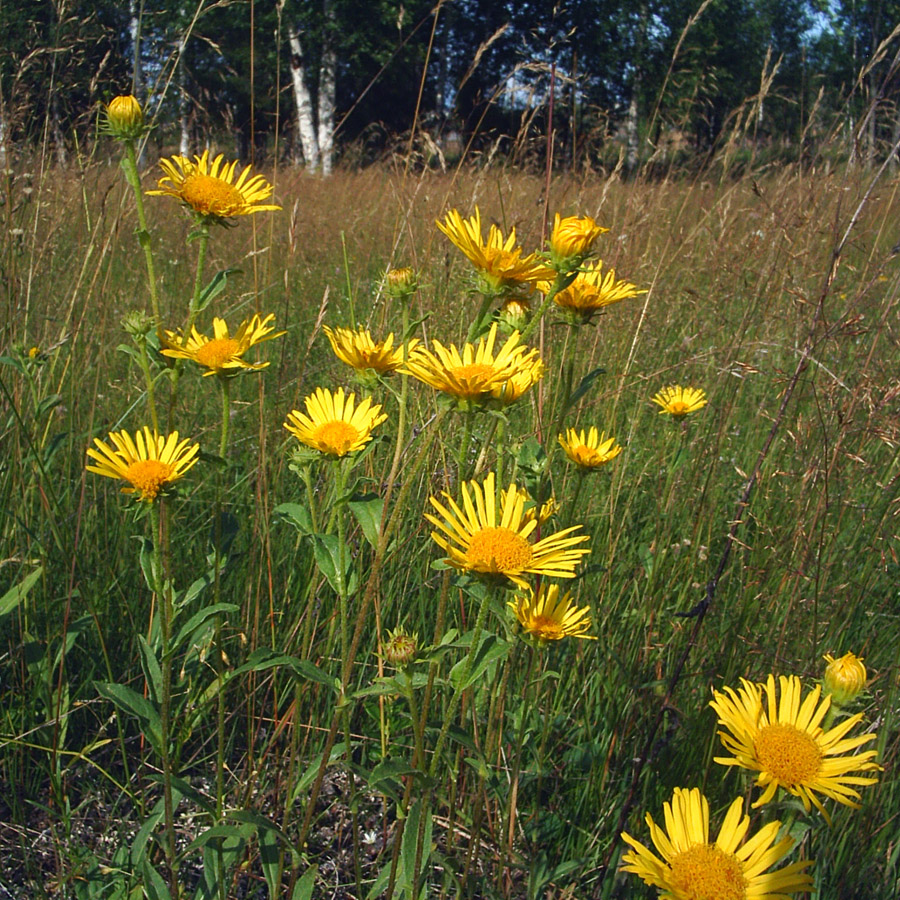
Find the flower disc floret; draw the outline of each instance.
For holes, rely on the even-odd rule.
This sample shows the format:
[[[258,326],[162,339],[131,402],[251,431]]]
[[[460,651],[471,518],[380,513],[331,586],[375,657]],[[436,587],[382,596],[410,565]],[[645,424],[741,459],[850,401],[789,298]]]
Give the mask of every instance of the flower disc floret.
[[[340,327],[332,329],[326,325],[323,329],[336,356],[343,362],[358,371],[372,370],[379,374],[387,374],[395,371],[403,365],[404,357],[408,358],[420,343],[414,338],[407,343],[405,350],[402,344],[394,348],[394,334],[390,333],[384,340],[376,343],[367,329],[354,330]]]
[[[208,149],[192,161],[178,154],[169,159],[161,159],[159,163],[165,174],[158,182],[158,189],[147,191],[148,195],[173,196],[203,219],[212,223],[228,218],[281,209],[278,205],[261,203],[272,195],[273,187],[261,174],[251,175],[252,166],[246,166],[235,180],[235,174],[238,162],[224,163],[224,157],[221,153],[210,162]]]
[[[447,562],[455,568],[526,587],[525,574],[565,578],[574,577],[575,569],[582,557],[590,552],[588,548],[576,546],[590,539],[585,534],[576,534],[581,526],[574,526],[534,542],[530,540],[537,526],[537,521],[526,516],[524,511],[525,497],[514,483],[498,497],[493,471],[482,484],[472,481],[463,483],[461,488],[462,506],[444,491],[442,503],[437,497],[430,497],[430,504],[438,515],[426,512],[425,517],[437,530],[431,533],[435,542],[449,554]]]
[[[569,459],[583,470],[597,469],[609,462],[622,452],[622,447],[617,444],[614,437],[607,438],[605,432],[598,432],[597,427],[591,426],[587,433],[583,428],[580,432],[573,428],[569,428],[565,435],[559,434],[558,439],[560,444]]]
[[[808,812],[813,805],[830,821],[818,793],[852,808],[858,808],[860,796],[853,786],[876,783],[877,777],[850,773],[879,771],[875,750],[854,754],[859,747],[877,739],[874,733],[846,737],[862,719],[862,713],[848,717],[826,732],[820,726],[832,703],[829,694],[820,700],[822,686],[816,686],[803,700],[800,678],[780,676],[777,689],[774,675],[769,675],[765,684],[755,684],[743,679],[738,691],[726,686],[723,692],[713,691],[712,706],[725,730],[718,732],[723,745],[734,756],[714,758],[717,763],[758,771],[757,784],[765,790],[753,806],[757,807],[770,801],[780,786],[799,798]]]
[[[326,455],[341,457],[364,447],[372,438],[372,431],[388,417],[381,412],[381,405],[372,405],[371,398],[366,398],[356,407],[354,393],[345,396],[342,387],[335,393],[318,387],[313,394],[305,398],[306,413],[294,410],[288,414],[284,427],[304,444]]]
[[[477,344],[467,343],[460,350],[455,345],[445,346],[439,341],[433,341],[433,351],[417,347],[402,370],[423,382],[462,401],[485,401],[497,390],[497,397],[512,397],[518,383],[524,391],[539,378],[543,371],[537,350],[527,348],[519,343],[520,335],[515,331],[496,352],[497,324],[493,323],[487,336],[480,339]],[[506,383],[517,378],[525,378],[528,384],[519,382],[508,388]]]
[[[662,389],[652,398],[652,402],[661,407],[660,414],[669,414],[676,418],[681,418],[704,407],[707,403],[706,395],[704,390],[692,387],[684,387],[677,385],[671,385]]]
[[[486,241],[483,236],[480,212],[476,206],[475,215],[465,220],[456,209],[451,210],[442,222],[436,222],[437,226],[471,262],[483,280],[488,291],[499,292],[504,289],[524,287],[531,290],[538,281],[552,280],[556,273],[544,263],[536,253],[523,256],[523,250],[517,245],[515,228],[511,229],[506,239],[496,225],[491,225]]]
[[[263,318],[256,314],[249,320],[243,321],[232,337],[225,321],[215,316],[213,322],[213,338],[207,337],[192,326],[190,336],[186,338],[169,330],[165,334],[166,347],[160,352],[167,357],[189,359],[206,369],[203,376],[235,374],[240,369],[259,370],[268,366],[269,362],[251,363],[243,359],[243,355],[253,346],[278,337],[287,332],[274,332],[274,314],[269,314]]]
[[[182,477],[197,461],[199,446],[186,439],[180,440],[177,430],[164,438],[145,425],[132,436],[125,431],[109,433],[109,438],[112,446],[99,439],[94,439],[95,448],[88,448],[87,455],[97,463],[85,466],[88,471],[104,476],[127,481],[130,485],[122,488],[122,493],[136,493],[141,501],[153,501],[170,484]]]
[[[621,869],[638,875],[645,883],[660,889],[663,900],[782,900],[792,893],[812,891],[812,879],[804,870],[813,864],[810,860],[798,861],[769,872],[792,850],[795,841],[789,836],[775,841],[782,824],[777,821],[768,823],[747,840],[750,818],[742,815],[742,798],[735,799],[729,808],[715,842],[709,840],[709,804],[698,789],[675,788],[671,803],[664,803],[665,829],[658,827],[648,813],[646,819],[652,841],[659,855],[624,831],[620,837],[632,848],[623,855]]]
[[[588,639],[597,638],[586,633],[592,624],[588,607],[577,608],[569,591],[559,597],[559,586],[542,581],[536,593],[530,586],[507,604],[525,631],[540,643],[560,640],[566,637],[574,637]]]

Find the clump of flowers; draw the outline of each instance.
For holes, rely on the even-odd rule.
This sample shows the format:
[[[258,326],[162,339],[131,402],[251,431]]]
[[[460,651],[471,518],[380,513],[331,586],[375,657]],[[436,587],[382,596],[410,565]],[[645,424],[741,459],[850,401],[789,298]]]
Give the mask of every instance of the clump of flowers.
[[[180,440],[177,430],[164,438],[145,426],[132,436],[126,431],[109,433],[112,446],[99,439],[94,439],[95,448],[88,448],[87,455],[97,463],[86,467],[87,471],[104,476],[127,481],[129,485],[122,488],[122,493],[136,493],[141,501],[153,501],[166,487],[182,477],[198,461],[199,445],[190,443],[189,439]]]
[[[201,334],[193,325],[188,337],[167,330],[165,334],[166,347],[160,352],[165,356],[190,360],[206,369],[203,376],[236,374],[240,370],[259,370],[269,366],[268,362],[250,363],[242,357],[253,346],[284,335],[285,331],[274,332],[274,314],[268,314],[263,318],[256,314],[251,319],[243,321],[234,334],[230,335],[226,322],[221,318],[213,317],[213,338]]]
[[[769,822],[747,840],[750,818],[742,815],[743,799],[736,798],[729,808],[715,841],[709,841],[709,803],[698,789],[675,788],[671,803],[664,803],[665,829],[658,827],[648,812],[646,819],[652,841],[660,856],[625,831],[620,837],[633,848],[623,855],[621,870],[638,875],[645,883],[660,889],[663,900],[781,900],[791,893],[810,892],[813,886],[811,877],[804,870],[813,864],[811,860],[802,860],[771,871],[792,849],[795,840],[788,836],[776,841],[782,822]]]
[[[159,161],[165,174],[158,182],[158,189],[145,192],[149,195],[171,196],[180,201],[204,222],[222,224],[229,218],[282,209],[279,205],[262,203],[273,194],[273,186],[260,174],[251,175],[252,166],[247,165],[235,179],[238,162],[225,163],[223,153],[210,160],[208,149],[200,156],[195,156],[193,161],[179,155]]]
[[[497,498],[495,474],[491,471],[482,484],[472,481],[461,484],[462,508],[447,492],[443,492],[444,503],[433,496],[429,500],[438,516],[426,512],[425,518],[437,528],[431,535],[435,542],[448,553],[447,563],[456,568],[527,588],[523,575],[528,574],[562,578],[574,578],[575,569],[582,557],[590,552],[588,548],[577,546],[589,540],[588,535],[578,534],[581,526],[573,526],[532,543],[530,539],[538,524],[535,518],[526,518],[524,508],[525,500],[517,486],[512,484]]]
[[[853,787],[877,782],[877,776],[853,774],[880,770],[876,751],[852,752],[877,738],[875,733],[847,736],[862,719],[862,713],[848,717],[826,732],[820,727],[831,705],[831,696],[821,697],[821,685],[817,686],[803,699],[800,678],[780,676],[777,689],[774,675],[770,674],[763,685],[741,679],[742,686],[736,691],[727,686],[723,692],[713,691],[712,706],[725,730],[718,732],[723,745],[733,756],[715,758],[715,762],[759,772],[755,783],[765,790],[753,806],[758,807],[772,800],[779,786],[799,798],[808,813],[813,804],[830,823],[830,818],[817,795],[821,794],[849,807],[858,808],[859,793]]]
[[[540,643],[558,641],[566,637],[573,637],[596,640],[596,636],[586,634],[592,623],[589,607],[577,607],[569,591],[560,597],[559,586],[542,581],[537,591],[528,586],[507,604],[526,633]]]
[[[361,449],[371,440],[373,430],[388,417],[381,412],[381,405],[372,405],[371,398],[365,398],[357,407],[354,394],[345,395],[342,387],[335,393],[318,387],[313,394],[305,398],[306,414],[295,409],[288,414],[284,427],[302,443],[329,456],[341,457]]]
[[[705,391],[699,388],[671,385],[662,389],[650,399],[661,407],[660,414],[668,414],[676,418],[681,418],[704,407],[707,403]]]
[[[619,455],[622,451],[622,447],[617,444],[614,437],[607,437],[605,432],[598,432],[597,426],[591,426],[587,433],[583,428],[580,432],[573,428],[569,428],[565,435],[559,434],[558,440],[567,457],[581,469],[587,471],[598,469]]]

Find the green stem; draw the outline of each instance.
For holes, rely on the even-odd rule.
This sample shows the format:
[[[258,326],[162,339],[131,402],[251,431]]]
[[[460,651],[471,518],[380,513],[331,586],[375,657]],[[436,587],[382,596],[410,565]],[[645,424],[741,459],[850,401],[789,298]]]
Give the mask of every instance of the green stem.
[[[152,426],[155,433],[159,435],[159,426],[157,408],[155,398],[155,393],[154,384],[149,362],[149,357],[147,352],[146,337],[144,335],[136,341],[139,351],[139,364],[144,376],[148,400],[148,406],[151,418]]]
[[[553,301],[556,295],[570,285],[574,280],[578,272],[566,273],[559,272],[555,279],[542,304],[522,333],[520,337],[520,343],[524,344],[535,330]]]

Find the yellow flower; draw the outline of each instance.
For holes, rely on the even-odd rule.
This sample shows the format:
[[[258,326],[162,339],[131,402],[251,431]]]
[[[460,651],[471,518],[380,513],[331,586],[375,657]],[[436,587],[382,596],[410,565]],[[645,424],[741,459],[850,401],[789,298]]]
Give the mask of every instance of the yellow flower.
[[[486,576],[510,581],[523,588],[527,586],[522,575],[529,574],[572,579],[581,557],[589,553],[589,549],[575,546],[590,539],[585,534],[574,534],[581,526],[571,527],[533,543],[529,540],[538,524],[524,515],[524,498],[514,483],[498,499],[495,484],[495,475],[492,471],[481,485],[474,481],[462,483],[462,508],[444,491],[446,506],[433,496],[429,501],[441,518],[426,512],[425,518],[438,528],[430,534],[435,542],[449,554],[447,561],[452,567]]]
[[[339,327],[333,330],[326,325],[323,329],[336,356],[343,362],[357,370],[371,369],[380,374],[386,374],[395,371],[404,364],[404,350],[403,345],[393,348],[394,333],[389,334],[382,342],[375,342],[368,330],[359,329],[355,331]],[[406,355],[408,359],[419,343],[418,339],[411,339],[407,345]]]
[[[229,335],[228,325],[216,316],[213,321],[214,338],[210,338],[198,332],[195,326],[191,328],[191,335],[187,339],[171,331],[165,331],[167,347],[160,352],[167,357],[188,359],[207,369],[203,376],[230,374],[237,374],[231,370],[243,369],[258,370],[267,367],[269,362],[249,363],[243,359],[243,354],[253,346],[280,336],[287,332],[273,332],[274,313],[262,318],[257,313],[249,320],[243,321],[233,336]]]
[[[133,95],[116,96],[106,108],[106,123],[108,132],[116,137],[127,139],[138,137],[143,129],[143,112],[137,99]]]
[[[646,292],[635,285],[624,280],[617,280],[615,270],[611,268],[604,273],[601,260],[594,263],[585,265],[569,286],[558,292],[554,297],[554,303],[571,318],[573,322],[587,323],[605,307]],[[537,285],[539,291],[546,293],[550,290],[550,282],[543,282]]]
[[[507,406],[517,401],[521,396],[532,388],[543,376],[545,371],[542,361],[535,357],[531,363],[523,363],[521,368],[502,384],[495,386],[491,391],[491,397],[501,406]]]
[[[821,687],[817,685],[801,703],[801,682],[797,676],[780,677],[780,703],[776,699],[775,676],[770,674],[764,686],[743,679],[739,691],[728,688],[722,693],[714,690],[711,705],[718,715],[719,721],[727,730],[717,732],[725,748],[735,756],[714,759],[724,765],[737,766],[759,772],[756,783],[765,789],[761,797],[752,806],[756,807],[771,801],[779,785],[800,799],[808,812],[813,804],[831,822],[816,793],[820,793],[852,808],[858,808],[859,793],[850,786],[876,783],[877,777],[853,775],[848,773],[880,770],[874,749],[852,756],[850,752],[875,739],[877,734],[864,734],[849,738],[844,736],[863,719],[861,713],[847,718],[825,733],[820,726],[832,702],[827,694],[819,703]]]
[[[384,277],[384,287],[387,294],[395,299],[404,299],[415,293],[418,288],[418,280],[415,270],[410,267],[401,267],[387,270]]]
[[[596,427],[592,426],[587,433],[583,429],[579,432],[572,428],[567,429],[565,438],[561,433],[558,437],[559,442],[569,459],[584,470],[596,469],[613,459],[622,451],[622,447],[616,443],[615,438],[611,437],[607,438],[605,432],[598,432]]]
[[[536,253],[522,256],[522,249],[516,243],[515,228],[505,239],[497,226],[491,224],[487,240],[483,239],[480,212],[476,206],[475,215],[464,220],[455,208],[448,213],[444,222],[437,221],[437,226],[472,263],[480,274],[488,291],[497,292],[505,288],[527,287],[530,291],[537,282],[555,279],[555,272],[544,264]]]
[[[715,841],[709,841],[709,804],[698,789],[675,788],[671,803],[664,803],[665,829],[658,827],[648,813],[646,819],[652,841],[662,858],[624,831],[620,837],[633,848],[623,855],[621,870],[637,874],[645,883],[661,889],[661,900],[786,900],[788,893],[812,891],[812,879],[804,870],[812,864],[811,860],[798,861],[773,871],[766,871],[781,861],[792,849],[794,841],[789,835],[775,842],[782,823],[778,821],[769,822],[746,841],[750,818],[742,815],[742,798],[735,799],[730,806]]]
[[[863,660],[850,651],[838,659],[829,654],[823,656],[827,663],[823,679],[825,692],[831,696],[832,703],[837,707],[842,707],[852,702],[866,686],[867,675]]]
[[[371,440],[373,429],[387,418],[386,414],[382,414],[380,405],[372,405],[368,396],[355,408],[355,394],[351,393],[346,398],[342,387],[335,393],[318,387],[314,394],[305,398],[306,414],[296,410],[289,413],[284,427],[304,444],[328,455],[341,457],[360,449]]]
[[[466,343],[461,351],[454,345],[446,347],[437,340],[433,342],[433,352],[420,347],[410,356],[404,371],[434,388],[464,401],[484,401],[496,390],[513,392],[517,387],[504,388],[506,384],[517,376],[527,376],[532,384],[540,378],[544,370],[536,351],[519,344],[519,333],[515,331],[495,354],[494,349],[497,336],[497,324],[493,323],[486,338],[481,338],[477,344]]]
[[[148,195],[171,196],[181,201],[201,217],[209,221],[218,221],[232,217],[252,214],[257,212],[282,209],[277,205],[260,203],[272,195],[273,187],[261,174],[250,176],[252,166],[246,166],[235,181],[235,172],[238,162],[223,164],[223,153],[209,161],[209,150],[205,150],[202,156],[195,156],[193,162],[177,154],[170,159],[162,159],[159,163],[165,174],[158,182],[158,190],[147,191]]]
[[[554,516],[560,511],[560,505],[555,498],[550,497],[539,508],[536,504],[525,507],[524,516],[525,521],[536,521],[540,525],[544,525]],[[526,503],[533,502],[525,490],[524,497]]]
[[[569,263],[568,270],[577,266],[592,249],[597,236],[609,230],[598,225],[593,218],[571,216],[563,218],[557,212],[550,238],[550,249],[554,259],[560,266]]]
[[[675,384],[661,389],[651,400],[662,408],[659,414],[669,414],[677,418],[683,417],[704,407],[707,403],[705,392],[701,389],[690,387],[682,387]]]
[[[200,445],[190,443],[187,438],[180,441],[177,430],[167,437],[160,436],[145,426],[132,437],[125,431],[109,433],[113,447],[98,439],[93,439],[97,449],[89,448],[86,454],[99,464],[85,466],[88,471],[108,477],[127,480],[131,486],[122,488],[122,493],[138,493],[140,501],[153,501],[164,487],[182,477],[197,461]]]
[[[573,603],[571,593],[567,592],[560,599],[558,585],[549,585],[545,580],[539,587],[537,593],[530,587],[523,593],[519,594],[507,604],[525,630],[532,636],[542,643],[560,640],[566,637],[575,637],[596,640],[596,636],[585,634],[592,625],[588,607],[579,608]]]

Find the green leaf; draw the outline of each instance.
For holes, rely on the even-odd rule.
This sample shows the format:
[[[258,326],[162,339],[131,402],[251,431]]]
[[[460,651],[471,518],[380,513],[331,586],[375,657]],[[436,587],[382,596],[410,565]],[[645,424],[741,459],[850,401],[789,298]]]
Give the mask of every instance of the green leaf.
[[[275,516],[287,521],[294,525],[301,534],[307,535],[313,533],[313,529],[312,522],[309,511],[302,505],[295,503],[283,503],[276,507],[273,512]]]
[[[247,842],[252,832],[252,825],[235,826],[226,824],[220,824],[212,827],[195,839],[187,849],[187,853],[202,847],[203,868],[201,879],[194,894],[195,900],[216,900],[220,895],[220,872],[229,873],[241,859]]]
[[[261,648],[252,653],[245,664],[230,672],[229,679],[247,672],[257,672],[276,667],[285,667],[290,669],[293,674],[298,675],[308,680],[331,687],[336,693],[340,693],[341,684],[339,679],[327,673],[308,660],[301,660],[291,656],[277,653],[267,648]]]
[[[142,668],[150,691],[150,700],[157,705],[162,694],[162,675],[159,663],[153,650],[143,636],[139,634],[138,639]]]
[[[7,615],[19,605],[26,597],[43,572],[43,567],[39,567],[31,572],[16,585],[9,589],[0,600],[0,617]]]
[[[315,886],[315,881],[318,869],[317,865],[312,865],[301,877],[296,884],[290,900],[310,900]]]
[[[156,567],[156,562],[153,544],[151,540],[144,538],[136,537],[140,544],[140,551],[139,556],[140,566],[146,583],[150,591],[155,593],[159,593],[160,584],[159,577]]]
[[[343,558],[348,571],[346,573],[341,567],[341,545],[336,535],[328,534],[312,534],[313,548],[317,566],[322,575],[326,578],[334,591],[339,595],[349,596],[354,593],[357,579],[349,564],[350,556],[349,548],[344,547]]]
[[[190,638],[211,619],[229,613],[238,612],[239,606],[229,603],[220,603],[208,606],[194,614],[180,630],[172,646],[176,649],[189,642]]]
[[[606,369],[602,367],[597,367],[586,374],[581,380],[578,386],[568,399],[565,407],[567,412],[580,402],[592,387],[595,381],[602,375],[606,373]]]
[[[171,896],[165,883],[161,876],[146,857],[142,859],[141,873],[144,891],[147,900],[171,900]]]
[[[201,291],[196,309],[197,313],[203,311],[216,296],[223,291],[227,283],[228,277],[233,274],[240,274],[242,270],[232,267],[218,272],[206,287]]]
[[[461,690],[470,687],[481,679],[488,667],[501,660],[508,654],[512,645],[492,634],[486,634],[481,642],[476,652],[468,674],[463,682],[467,661],[467,657],[461,660],[454,665],[450,673],[450,680],[455,689]]]
[[[142,730],[156,752],[162,754],[162,736],[161,721],[155,704],[132,689],[116,683],[95,682],[95,687],[102,696],[109,700],[119,709],[129,714],[136,716],[140,722]]]
[[[379,540],[384,504],[384,499],[375,493],[358,494],[349,500],[348,506],[360,525],[364,535],[373,548],[377,548]]]
[[[18,360],[14,358],[6,356],[0,356],[0,364],[9,366],[17,370],[21,374],[25,375],[25,369],[22,363]]]

